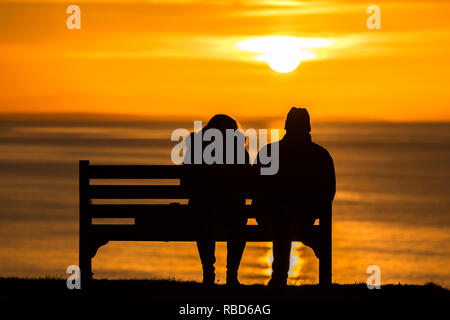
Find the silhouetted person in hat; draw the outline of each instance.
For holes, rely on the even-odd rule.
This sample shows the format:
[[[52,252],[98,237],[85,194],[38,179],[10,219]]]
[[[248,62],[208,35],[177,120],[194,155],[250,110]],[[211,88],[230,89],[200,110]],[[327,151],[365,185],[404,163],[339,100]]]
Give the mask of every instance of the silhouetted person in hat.
[[[284,286],[287,282],[290,261],[291,239],[293,234],[300,234],[303,243],[313,249],[318,258],[320,254],[317,237],[313,232],[313,225],[320,212],[325,209],[333,199],[335,194],[335,174],[333,161],[326,149],[311,141],[311,134],[310,118],[306,109],[293,107],[289,112],[285,124],[286,133],[281,140],[265,146],[266,150],[260,150],[256,165],[261,166],[259,159],[261,152],[270,152],[276,149],[274,144],[278,144],[279,156],[279,170],[275,175],[268,178],[261,179],[261,183],[267,183],[258,187],[266,189],[266,195],[255,199],[253,203],[258,213],[257,223],[272,231],[276,240],[273,243],[273,250],[272,277],[269,283],[270,286]]]
[[[235,188],[244,182],[233,173],[234,164],[227,164],[227,155],[231,150],[227,148],[227,144],[234,147],[233,163],[238,164],[239,154],[244,156],[240,158],[242,164],[250,166],[249,156],[245,146],[245,136],[237,130],[236,135],[230,145],[226,134],[227,129],[238,130],[237,121],[226,115],[219,114],[212,117],[207,124],[198,132],[193,132],[186,140],[187,148],[183,164],[193,173],[182,180],[182,184],[186,186],[190,192],[189,204],[193,209],[194,214],[192,218],[196,223],[203,234],[208,234],[213,237],[215,228],[224,228],[231,234],[239,234],[239,230],[247,224],[247,218],[242,215],[241,207],[245,205],[245,198]],[[208,130],[214,130],[221,133],[223,138],[223,149],[221,155],[212,154],[220,159],[219,163],[206,164],[203,158],[201,164],[195,163],[195,144],[199,142]],[[203,240],[196,242],[203,269],[203,283],[207,285],[215,284],[215,242],[211,240]],[[229,240],[227,244],[227,275],[226,279],[227,285],[239,285],[238,278],[238,270],[245,246],[245,241],[239,240]],[[203,141],[201,148],[197,148],[197,155],[201,156],[207,147],[214,142],[214,138],[210,141]]]

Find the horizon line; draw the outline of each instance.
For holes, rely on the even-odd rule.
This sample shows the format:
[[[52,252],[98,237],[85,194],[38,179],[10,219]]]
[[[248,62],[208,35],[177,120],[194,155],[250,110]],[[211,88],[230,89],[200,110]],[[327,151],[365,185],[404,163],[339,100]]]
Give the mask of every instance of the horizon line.
[[[189,119],[204,119],[205,115],[188,114],[184,115],[159,114],[143,113],[119,112],[28,112],[0,112],[0,121],[61,121],[65,120],[80,121],[106,121],[117,120],[122,121],[145,122],[150,120],[171,121],[185,121]],[[393,120],[380,118],[362,117],[334,116],[315,116],[316,120],[311,122],[346,123],[436,123],[450,123],[450,120],[433,119],[423,120]],[[285,115],[268,115],[264,116],[236,115],[230,115],[240,121],[284,120]],[[211,113],[208,117],[218,113]]]

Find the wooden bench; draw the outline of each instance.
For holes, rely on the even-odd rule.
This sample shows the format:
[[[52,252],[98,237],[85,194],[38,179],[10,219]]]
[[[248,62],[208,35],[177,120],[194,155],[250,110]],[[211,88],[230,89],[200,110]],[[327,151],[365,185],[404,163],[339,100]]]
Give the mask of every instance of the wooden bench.
[[[186,176],[187,167],[172,165],[91,165],[88,160],[80,160],[79,165],[79,262],[81,273],[81,286],[86,289],[92,277],[92,260],[96,253],[98,248],[110,241],[195,241],[212,237],[205,234],[195,226],[189,225],[190,209],[186,204],[130,204],[118,203],[98,204],[103,199],[162,199],[169,201],[176,199],[188,199],[190,191],[179,185],[180,179]],[[332,225],[331,202],[329,209],[319,214],[319,225],[314,226],[320,235],[320,246],[321,254],[319,262],[319,285],[330,285],[332,280],[332,242],[331,237]],[[268,242],[273,240],[271,234],[257,225],[248,225],[239,232],[239,238],[248,241],[264,241]],[[117,180],[123,179],[135,180],[144,179],[159,182],[159,184],[139,184],[117,185]],[[217,230],[212,238],[217,241],[228,241],[231,236],[224,231]],[[128,224],[101,224],[101,219],[118,219],[128,218]],[[245,205],[244,214],[249,218],[255,218],[251,205]],[[247,200],[255,196],[255,190],[242,190]],[[93,179],[100,179],[108,181],[116,180],[115,184],[91,181]],[[167,185],[168,178],[179,183],[177,185]]]

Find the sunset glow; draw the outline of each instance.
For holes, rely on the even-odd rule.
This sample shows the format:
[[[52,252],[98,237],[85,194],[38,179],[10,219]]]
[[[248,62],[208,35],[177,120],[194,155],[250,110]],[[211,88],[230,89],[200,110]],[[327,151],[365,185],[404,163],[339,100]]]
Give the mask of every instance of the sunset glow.
[[[353,298],[415,298],[414,289],[426,295],[450,285],[450,1],[436,0],[385,1],[335,0],[81,0],[0,0],[0,204],[0,283],[5,297],[14,291],[20,299],[37,298],[54,290],[63,299],[113,297],[109,279],[131,289],[119,292],[129,299],[154,297],[162,307],[163,292],[178,305],[182,294],[194,306],[195,296],[229,307],[215,298],[228,295],[232,300],[271,305],[268,295],[296,310],[299,319],[303,301],[335,296],[342,301],[341,291]],[[81,293],[73,292],[69,282],[82,279]],[[364,291],[372,289],[370,279],[389,290]],[[93,288],[88,281],[93,273],[95,281]],[[134,290],[142,282],[146,290]],[[207,290],[195,283],[204,281]]]
[[[358,1],[260,1],[144,1],[140,2],[112,1],[111,5],[100,2],[81,1],[81,30],[68,30],[65,23],[67,2],[55,0],[51,2],[30,2],[14,1],[0,2],[0,25],[4,31],[0,37],[0,67],[2,71],[0,90],[0,112],[51,113],[107,113],[155,116],[183,116],[190,117],[226,111],[233,116],[277,116],[293,104],[308,105],[313,119],[335,120],[450,121],[449,67],[448,56],[450,50],[450,25],[448,21],[449,3],[441,1],[377,2],[382,9],[381,30],[369,30],[366,25],[366,3]]]
[[[266,37],[254,38],[242,41],[237,44],[238,48],[243,51],[260,53],[260,55],[253,57],[257,60],[264,61],[274,70],[281,73],[287,73],[296,69],[303,60],[308,60],[317,56],[310,49],[327,47],[331,45],[331,41],[323,39],[315,39],[299,38],[283,36],[273,36],[271,37]]]

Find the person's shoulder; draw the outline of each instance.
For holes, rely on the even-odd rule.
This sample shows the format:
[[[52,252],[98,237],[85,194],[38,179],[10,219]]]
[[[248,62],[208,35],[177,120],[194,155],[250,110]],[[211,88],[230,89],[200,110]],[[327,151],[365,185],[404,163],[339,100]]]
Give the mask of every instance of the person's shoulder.
[[[194,132],[190,132],[189,134],[185,136],[185,141],[192,140],[193,142]]]
[[[331,156],[328,150],[324,147],[314,142],[311,142],[312,149],[318,154],[324,157],[328,157],[331,158]]]
[[[274,141],[276,142],[269,143],[263,146],[260,150],[260,151],[264,149],[265,150],[266,148],[269,152],[272,148],[277,147],[279,147],[280,143],[280,139],[279,141]]]
[[[315,142],[312,142],[311,140],[311,145],[314,150],[320,152],[326,152],[328,153],[327,149],[324,147]]]
[[[200,134],[199,132],[191,131],[185,138],[185,143],[189,146],[191,146],[194,142],[198,141],[197,137],[198,138]]]
[[[280,147],[280,141],[276,141],[276,142],[269,143],[260,148],[260,149],[257,154],[255,164],[260,164],[261,162],[260,157],[262,157],[271,156],[274,149],[278,154]]]

